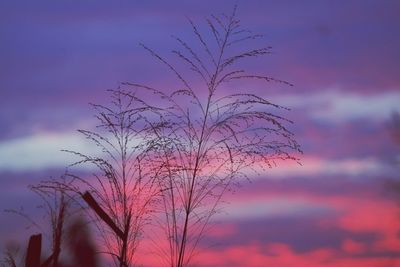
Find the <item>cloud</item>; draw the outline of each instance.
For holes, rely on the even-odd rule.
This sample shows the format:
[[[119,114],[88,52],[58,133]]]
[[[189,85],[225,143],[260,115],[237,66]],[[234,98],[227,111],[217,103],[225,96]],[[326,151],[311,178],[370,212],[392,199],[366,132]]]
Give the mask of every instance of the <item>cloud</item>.
[[[396,266],[400,261],[399,252],[400,242],[397,237],[397,232],[399,228],[395,203],[377,198],[361,199],[357,196],[318,196],[308,195],[303,198],[311,204],[324,205],[336,211],[323,214],[300,214],[296,211],[289,211],[292,215],[276,215],[255,219],[244,216],[240,221],[235,218],[227,218],[226,222],[236,230],[235,234],[230,236],[211,237],[211,243],[220,244],[213,250],[207,249],[205,245],[198,259],[200,266],[311,266],[319,267],[326,266],[336,267],[341,266]],[[300,198],[289,195],[285,196],[294,202]],[[240,250],[243,255],[235,257]],[[283,199],[286,193],[281,192]],[[275,209],[280,210],[279,204]],[[274,203],[273,198],[268,201]],[[223,225],[218,227],[223,229]]]
[[[342,248],[345,252],[349,253],[353,253],[356,254],[361,253],[365,251],[365,245],[361,242],[355,241],[351,239],[345,239],[342,244]]]
[[[388,165],[388,164],[372,157],[362,158],[327,159],[308,156],[301,158],[302,167],[297,163],[288,161],[278,162],[276,167],[274,167],[265,171],[260,170],[260,173],[264,174],[268,177],[276,178],[295,177],[320,177],[337,175],[352,176],[358,176],[362,175],[367,177],[379,174],[390,174],[395,173],[395,166]]]
[[[30,136],[4,141],[0,143],[0,171],[23,171],[65,167],[77,160],[77,158],[60,150],[65,149],[86,153],[92,155],[99,155],[100,151],[77,132],[63,132],[59,133],[49,132],[42,132]],[[302,158],[301,162],[303,166],[299,166],[296,162],[279,162],[277,167],[272,168],[265,171],[260,170],[260,173],[276,178],[305,176],[314,177],[320,175],[339,175],[354,176],[365,175],[369,176],[379,174],[388,173],[392,173],[394,167],[384,163],[372,157],[362,158],[324,159],[309,156]]]
[[[347,200],[346,203],[337,203],[337,207],[342,206],[342,210],[347,210],[346,214],[339,218],[338,225],[342,228],[355,233],[359,233],[376,232],[380,234],[381,238],[374,243],[371,249],[376,252],[394,251],[398,251],[400,246],[400,241],[398,238],[398,233],[400,226],[398,218],[398,207],[391,201],[360,199],[354,199],[351,201]]]
[[[217,214],[214,218],[218,220],[227,218],[232,219],[243,219],[250,220],[259,218],[263,218],[301,214],[310,214],[327,211],[331,208],[330,207],[321,203],[313,202],[303,197],[289,197],[281,197],[265,198],[249,199],[241,199],[237,201],[233,200],[230,203],[224,210],[226,213]]]
[[[197,259],[201,259],[202,264],[197,266],[207,267],[205,266],[237,266],[256,267],[265,266],[284,267],[288,266],[309,267],[344,267],[353,266],[376,267],[396,266],[400,261],[398,257],[382,257],[378,256],[364,257],[354,257],[340,254],[337,251],[324,248],[316,249],[310,252],[304,253],[299,253],[295,251],[289,246],[283,243],[263,244],[254,243],[249,245],[240,245],[227,248],[222,250],[208,249],[204,249]]]
[[[43,133],[12,140],[8,140],[0,143],[0,171],[22,171],[46,169],[50,168],[65,167],[77,160],[77,158],[65,152],[61,152],[62,149],[80,151],[94,154],[99,153],[97,149],[93,148],[84,138],[77,133]]]
[[[393,111],[399,111],[400,96],[400,92],[387,92],[368,95],[346,92],[335,90],[325,90],[313,94],[277,96],[272,99],[274,103],[278,103],[282,105],[290,107],[294,109],[304,109],[310,117],[319,120],[327,120],[335,122],[345,122],[358,119],[377,120],[384,120],[388,119]]]
[[[334,250],[323,248],[316,249],[312,251],[304,253],[299,253],[295,251],[289,246],[283,243],[276,243],[266,244],[254,243],[250,244],[233,246],[222,249],[209,248],[201,250],[192,261],[194,266],[205,267],[212,267],[216,266],[223,267],[240,267],[244,266],[249,267],[272,266],[277,267],[287,267],[291,266],[304,267],[350,267],[348,266],[378,267],[397,266],[400,262],[399,257],[384,257],[380,256],[360,257],[349,255],[343,255]],[[166,266],[164,265],[155,263],[153,255],[145,255],[141,257],[141,263],[144,263],[144,266]]]

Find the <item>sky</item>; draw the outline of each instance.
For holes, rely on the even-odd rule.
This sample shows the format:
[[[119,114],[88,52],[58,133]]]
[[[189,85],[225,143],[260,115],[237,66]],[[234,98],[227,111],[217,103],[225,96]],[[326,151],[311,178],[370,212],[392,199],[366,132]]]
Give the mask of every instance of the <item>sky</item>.
[[[327,1],[155,1],[2,1],[0,6],[0,251],[12,239],[25,243],[30,231],[19,217],[2,211],[8,209],[31,208],[37,197],[26,187],[48,177],[60,175],[74,159],[59,150],[64,149],[91,149],[76,129],[93,129],[96,123],[88,103],[108,103],[107,89],[115,89],[120,82],[138,82],[159,86],[177,84],[166,68],[151,57],[138,43],[143,43],[165,55],[176,45],[170,35],[181,36],[190,42],[196,42],[186,17],[204,26],[204,19],[211,14],[229,13],[237,2],[241,24],[264,36],[260,42],[272,47],[273,54],[246,66],[252,70],[290,82],[295,86],[253,83],[245,88],[276,103],[292,109],[284,115],[295,123],[290,127],[305,154],[301,155],[301,165],[284,162],[245,183],[232,195],[226,195],[225,212],[214,217],[214,226],[206,235],[195,266],[302,267],[387,267],[400,266],[400,221],[399,194],[390,189],[388,181],[399,180],[400,144],[396,144],[391,136],[389,124],[393,113],[400,112],[400,36],[400,1]],[[148,257],[142,257],[143,265],[150,264]]]

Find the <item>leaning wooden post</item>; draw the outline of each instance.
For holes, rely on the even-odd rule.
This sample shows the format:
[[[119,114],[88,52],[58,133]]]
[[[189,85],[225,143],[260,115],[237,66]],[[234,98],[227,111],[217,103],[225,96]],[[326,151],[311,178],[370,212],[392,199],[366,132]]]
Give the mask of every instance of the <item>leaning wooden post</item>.
[[[82,197],[85,201],[96,213],[117,235],[122,241],[123,242],[122,255],[119,256],[120,266],[127,266],[127,263],[125,262],[126,258],[127,242],[129,227],[130,219],[130,215],[129,217],[127,225],[125,225],[125,228],[123,232],[114,222],[111,218],[100,206],[93,197],[87,190],[82,196]]]
[[[120,230],[110,217],[107,214],[100,206],[88,191],[86,191],[82,196],[85,201],[96,213],[122,240],[124,238],[124,234],[122,230]]]

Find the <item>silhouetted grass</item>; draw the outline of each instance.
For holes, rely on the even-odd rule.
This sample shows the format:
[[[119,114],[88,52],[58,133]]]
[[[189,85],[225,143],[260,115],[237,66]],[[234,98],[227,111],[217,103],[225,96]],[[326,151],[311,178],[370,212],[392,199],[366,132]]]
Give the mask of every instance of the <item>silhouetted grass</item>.
[[[51,261],[54,267],[58,267],[65,229],[66,211],[71,200],[80,205],[96,229],[96,233],[103,240],[98,252],[111,255],[116,266],[125,267],[130,266],[139,258],[138,247],[148,224],[163,230],[167,244],[166,249],[158,236],[149,237],[154,241],[154,252],[159,254],[167,266],[176,267],[188,266],[191,261],[212,217],[218,212],[223,196],[245,179],[250,180],[251,174],[260,172],[277,165],[277,161],[290,160],[299,161],[296,155],[302,152],[292,133],[287,127],[292,122],[279,114],[288,109],[251,92],[247,88],[237,87],[235,81],[257,81],[278,83],[291,86],[288,82],[262,74],[250,73],[240,67],[240,61],[265,56],[271,53],[270,46],[248,47],[262,36],[242,27],[236,17],[236,6],[230,15],[211,16],[206,19],[207,34],[203,34],[198,26],[189,19],[189,24],[197,42],[194,46],[175,36],[179,48],[172,51],[175,60],[168,60],[147,46],[140,44],[147,52],[170,70],[180,83],[180,87],[169,94],[167,88],[157,89],[140,83],[126,82],[115,90],[109,90],[111,99],[109,105],[92,104],[98,124],[96,130],[78,130],[82,135],[99,150],[99,154],[89,154],[79,151],[64,150],[78,158],[61,181],[51,181],[31,188],[43,198],[51,219],[52,245]],[[82,240],[86,235],[86,229],[79,223],[69,228],[70,240],[69,244],[74,266],[96,266],[95,250],[88,238]],[[89,178],[73,173],[76,165],[91,165],[96,169]],[[27,262],[32,262],[32,267],[38,267],[36,253],[28,253]],[[55,206],[48,201],[49,196],[55,196]],[[177,63],[183,65],[184,71],[178,71]],[[14,264],[12,257],[8,257],[8,263]]]

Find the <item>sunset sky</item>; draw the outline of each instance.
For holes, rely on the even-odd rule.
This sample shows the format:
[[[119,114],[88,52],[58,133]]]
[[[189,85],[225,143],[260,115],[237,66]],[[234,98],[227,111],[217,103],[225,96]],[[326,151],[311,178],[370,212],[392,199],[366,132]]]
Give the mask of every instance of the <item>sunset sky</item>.
[[[245,89],[291,109],[284,115],[295,123],[289,126],[305,153],[301,157],[302,166],[284,161],[275,168],[253,178],[252,183],[244,182],[234,195],[226,195],[225,211],[214,218],[214,227],[207,234],[195,262],[196,266],[249,267],[400,267],[400,194],[391,191],[388,181],[400,179],[400,145],[394,142],[389,127],[392,114],[400,111],[400,2],[395,0],[310,1],[208,1],[18,1],[2,1],[0,7],[0,253],[11,239],[26,244],[28,235],[36,232],[16,215],[2,212],[6,209],[32,208],[38,199],[26,186],[48,177],[60,175],[74,159],[59,150],[64,149],[90,149],[76,129],[92,129],[96,124],[89,102],[108,103],[107,89],[115,89],[120,82],[138,82],[161,87],[178,85],[171,74],[140,46],[140,42],[167,56],[175,45],[172,34],[194,43],[195,38],[187,21],[187,16],[204,28],[204,19],[211,14],[230,12],[236,2],[242,25],[264,36],[260,42],[273,48],[273,53],[248,65],[251,70],[293,83],[293,87],[276,84],[247,84]],[[151,258],[147,255],[142,258],[144,266],[150,266]],[[32,211],[33,217],[40,213]]]

